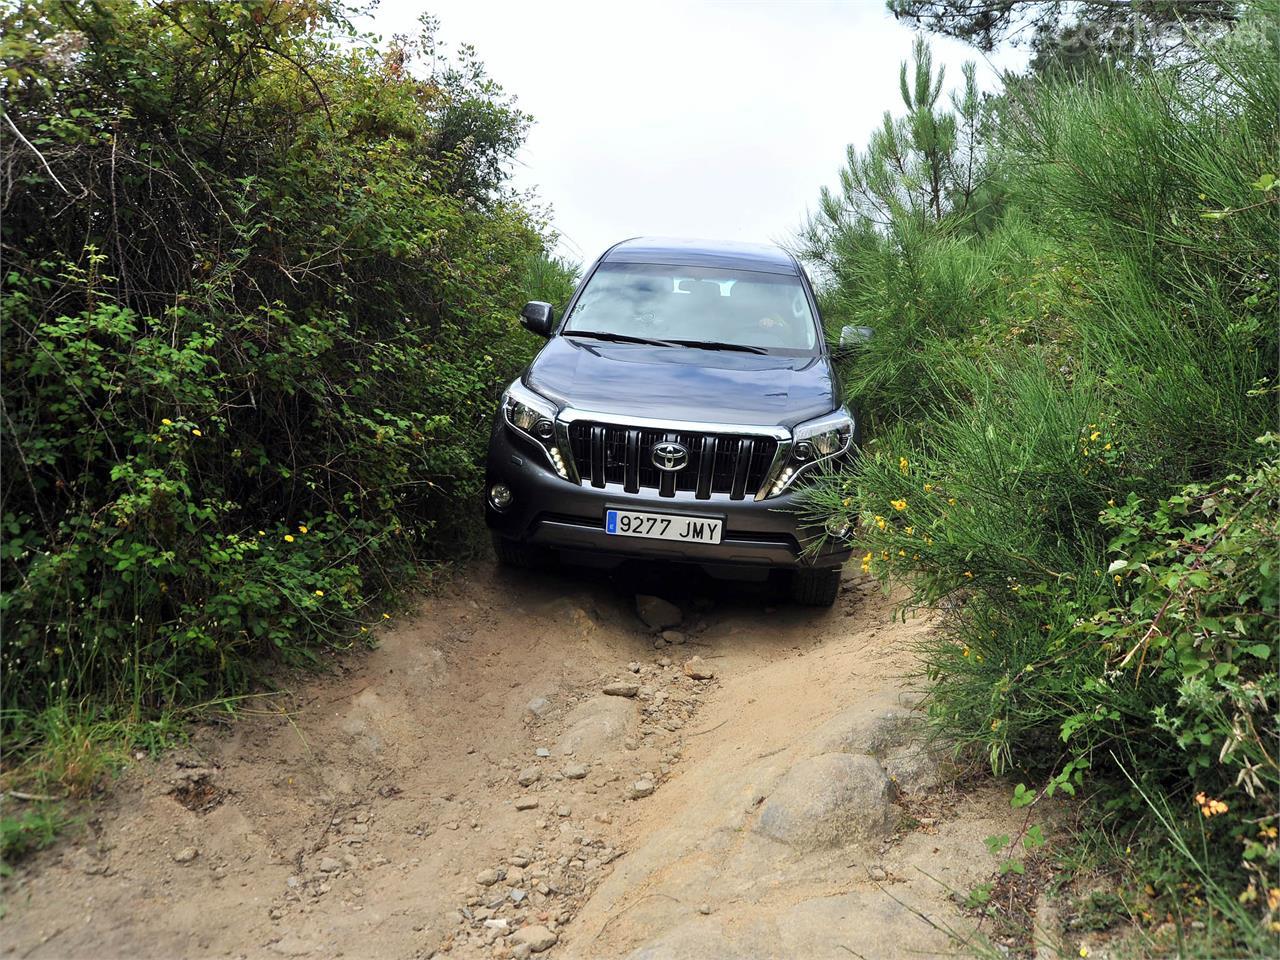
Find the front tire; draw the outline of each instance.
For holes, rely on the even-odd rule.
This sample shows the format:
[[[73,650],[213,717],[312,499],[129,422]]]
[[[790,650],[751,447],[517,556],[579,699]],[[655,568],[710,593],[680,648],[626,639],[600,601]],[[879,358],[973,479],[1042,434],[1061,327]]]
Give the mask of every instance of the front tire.
[[[544,557],[541,551],[536,548],[524,543],[510,539],[494,532],[492,538],[493,549],[499,565],[519,569],[532,569],[539,566]]]
[[[793,573],[790,586],[790,593],[793,601],[802,605],[818,607],[831,607],[838,595],[841,581],[841,568],[800,568]]]

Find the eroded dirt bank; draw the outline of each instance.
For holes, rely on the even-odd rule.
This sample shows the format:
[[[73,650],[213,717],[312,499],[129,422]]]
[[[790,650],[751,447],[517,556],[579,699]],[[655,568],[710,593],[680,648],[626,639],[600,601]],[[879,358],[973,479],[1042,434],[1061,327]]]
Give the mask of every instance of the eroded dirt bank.
[[[666,646],[637,613],[634,583],[571,571],[516,575],[482,563],[381,635],[379,648],[344,659],[338,676],[318,677],[232,726],[201,729],[187,751],[128,770],[87,829],[30,862],[4,884],[3,955],[41,957],[600,957],[673,958],[896,957],[948,949],[943,927],[968,925],[947,893],[985,880],[995,863],[981,837],[1011,830],[1006,804],[982,786],[957,791],[915,732],[902,684],[913,637],[933,626],[927,619],[894,622],[891,603],[854,575],[829,613],[791,607],[752,586],[725,587],[671,576],[639,585],[678,602],[681,621]],[[658,605],[645,611],[653,624],[675,616]]]

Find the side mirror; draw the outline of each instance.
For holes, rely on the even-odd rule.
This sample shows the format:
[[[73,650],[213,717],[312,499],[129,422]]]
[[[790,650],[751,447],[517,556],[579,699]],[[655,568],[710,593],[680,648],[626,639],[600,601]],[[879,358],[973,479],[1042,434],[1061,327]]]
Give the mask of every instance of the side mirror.
[[[834,352],[837,357],[846,357],[858,346],[871,340],[874,333],[873,328],[862,326],[846,325],[841,328],[839,340]]]
[[[554,310],[549,303],[538,301],[529,301],[523,308],[521,312],[521,324],[527,329],[540,336],[550,338],[554,324]]]

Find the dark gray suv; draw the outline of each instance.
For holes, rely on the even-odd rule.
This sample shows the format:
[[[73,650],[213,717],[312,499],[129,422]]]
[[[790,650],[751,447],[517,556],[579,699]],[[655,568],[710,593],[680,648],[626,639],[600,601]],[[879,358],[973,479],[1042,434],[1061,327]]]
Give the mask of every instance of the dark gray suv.
[[[589,268],[559,321],[548,303],[530,302],[521,313],[524,327],[550,340],[501,398],[488,453],[485,511],[502,562],[529,566],[542,548],[553,548],[572,559],[611,564],[631,558],[695,563],[720,576],[751,577],[779,568],[790,571],[792,596],[802,603],[830,606],[839,590],[839,568],[852,550],[842,530],[828,531],[820,550],[808,556],[793,503],[795,483],[857,450],[859,424],[841,399],[810,283],[794,258],[776,247],[639,238],[615,244]]]

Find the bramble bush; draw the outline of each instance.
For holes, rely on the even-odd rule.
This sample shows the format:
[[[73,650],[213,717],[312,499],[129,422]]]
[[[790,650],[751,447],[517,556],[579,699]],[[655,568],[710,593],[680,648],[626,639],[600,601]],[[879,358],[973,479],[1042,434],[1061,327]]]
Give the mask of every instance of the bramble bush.
[[[574,270],[548,257],[545,225],[505,184],[505,170],[530,121],[486,75],[471,50],[446,58],[427,19],[421,36],[380,47],[353,33],[340,6],[319,0],[175,3],[29,3],[5,13],[1,33],[6,134],[3,140],[3,506],[0,695],[5,736],[24,750],[47,738],[44,716],[140,719],[245,689],[269,660],[302,661],[363,636],[377,598],[469,549],[472,514],[459,509],[479,488],[488,420],[501,387],[525,362],[534,343],[517,332],[516,311],[524,299],[564,300]]]
[[[992,104],[979,163],[992,204],[926,225],[896,221],[871,229],[860,219],[822,223],[805,238],[854,234],[824,261],[828,320],[873,327],[876,335],[851,359],[848,380],[873,437],[855,471],[810,486],[805,507],[816,523],[837,517],[858,527],[863,570],[912,588],[911,603],[943,608],[948,627],[921,648],[921,668],[931,683],[930,715],[941,731],[1000,771],[1021,771],[1023,797],[1088,794],[1092,821],[1115,833],[1144,820],[1172,840],[1183,861],[1163,895],[1209,901],[1211,951],[1268,950],[1280,916],[1276,844],[1278,791],[1277,572],[1277,283],[1280,224],[1280,48],[1274,4],[1264,4],[1197,58],[1129,75],[1105,72],[1074,83],[1025,79]]]

